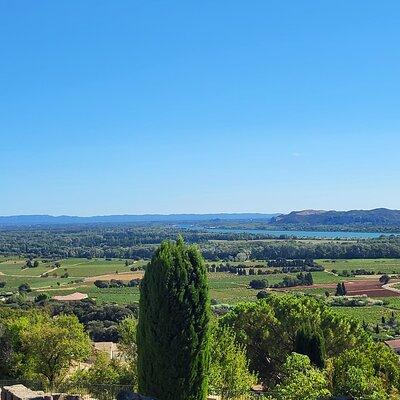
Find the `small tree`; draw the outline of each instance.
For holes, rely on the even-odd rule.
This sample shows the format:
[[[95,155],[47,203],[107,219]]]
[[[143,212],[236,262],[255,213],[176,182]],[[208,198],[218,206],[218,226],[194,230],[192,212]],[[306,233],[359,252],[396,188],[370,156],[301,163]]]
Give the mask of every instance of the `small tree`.
[[[379,278],[379,282],[384,285],[386,285],[390,280],[390,276],[386,274],[384,274]]]
[[[222,396],[223,399],[231,399],[238,398],[249,391],[252,385],[256,383],[256,376],[249,371],[249,362],[247,358],[245,347],[237,343],[234,331],[228,327],[220,327],[216,324],[212,329],[211,342],[211,363],[209,381],[211,391]]]
[[[346,295],[347,294],[347,290],[344,282],[343,281],[341,285],[342,287],[342,295]]]
[[[313,367],[310,362],[309,358],[305,355],[293,353],[288,356],[284,365],[283,366],[283,378],[282,383],[277,386],[274,392],[274,398],[281,400],[316,400],[330,398],[331,393],[328,389],[329,385],[324,373]]]
[[[19,284],[18,290],[21,294],[31,292],[31,289],[29,284],[28,283],[24,283],[20,285]]]
[[[79,370],[70,378],[68,383],[70,387],[80,390],[84,389],[98,400],[108,400],[116,398],[120,390],[120,385],[127,385],[129,377],[123,363],[119,361],[110,359],[106,353],[100,352],[96,355],[95,363],[87,370]]]
[[[39,294],[35,297],[34,302],[37,303],[45,301],[49,299],[49,296],[45,293],[41,293]]]
[[[130,372],[131,378],[130,385],[135,389],[137,389],[137,342],[136,338],[137,334],[137,320],[132,317],[128,317],[123,320],[118,326],[118,330],[119,338],[118,348],[121,352],[123,354],[124,358],[128,364],[128,368]]]
[[[32,379],[42,379],[45,386],[51,389],[55,388],[60,382],[74,361],[81,361],[90,355],[91,345],[88,335],[84,332],[84,328],[75,316],[59,316],[55,319],[51,319],[39,320],[22,333],[22,345],[26,357],[25,368],[25,377]]]
[[[264,289],[268,287],[268,282],[264,279],[252,279],[249,284],[252,289]]]
[[[343,281],[342,283],[338,283],[337,286],[335,295],[338,296],[343,296],[347,294],[347,290]]]
[[[256,297],[260,300],[261,299],[266,298],[270,295],[269,294],[266,290],[262,290],[258,292]]]

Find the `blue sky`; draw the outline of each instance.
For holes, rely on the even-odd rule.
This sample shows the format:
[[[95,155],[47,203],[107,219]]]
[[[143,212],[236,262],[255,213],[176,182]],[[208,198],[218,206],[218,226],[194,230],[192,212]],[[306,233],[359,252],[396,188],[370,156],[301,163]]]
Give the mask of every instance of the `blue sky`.
[[[72,0],[4,1],[0,2],[0,211],[1,215],[38,213],[83,215],[129,213],[215,212],[282,212],[303,208],[343,209],[385,207],[400,208],[400,22],[400,3],[396,1],[214,1]]]

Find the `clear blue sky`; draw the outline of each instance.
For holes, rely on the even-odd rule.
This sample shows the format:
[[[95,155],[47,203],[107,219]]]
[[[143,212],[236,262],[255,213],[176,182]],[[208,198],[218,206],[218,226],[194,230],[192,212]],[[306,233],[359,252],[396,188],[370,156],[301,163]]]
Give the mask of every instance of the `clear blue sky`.
[[[1,0],[0,5],[0,215],[38,213],[86,215],[124,213],[219,212],[281,212],[304,208],[341,209],[385,207],[400,208],[400,5],[397,1],[340,0],[336,1],[249,1],[53,0]]]

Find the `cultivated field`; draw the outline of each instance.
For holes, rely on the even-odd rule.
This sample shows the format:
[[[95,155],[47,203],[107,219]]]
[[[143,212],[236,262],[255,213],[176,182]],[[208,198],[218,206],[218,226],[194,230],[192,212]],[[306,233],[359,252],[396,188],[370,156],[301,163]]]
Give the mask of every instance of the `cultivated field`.
[[[322,259],[318,260],[314,260],[319,264],[324,266],[326,270],[331,271],[333,270],[342,271],[346,270],[350,272],[352,270],[363,269],[374,272],[377,274],[381,273],[396,274],[400,274],[400,259],[353,259],[345,260],[341,259],[331,260]]]
[[[54,261],[44,260],[39,260],[39,266],[35,268],[26,268],[26,260],[17,258],[11,259],[1,258],[0,263],[0,282],[6,282],[6,286],[0,289],[0,292],[17,292],[20,285],[28,283],[33,291],[27,295],[33,297],[40,293],[46,293],[50,296],[70,294],[78,291],[84,293],[100,302],[113,302],[124,304],[135,302],[139,300],[139,287],[96,288],[93,281],[117,279],[125,282],[139,278],[143,275],[143,271],[131,271],[132,266],[138,267],[146,265],[148,261],[138,261],[127,266],[122,259],[89,259],[76,258],[57,260],[60,265],[57,269]],[[316,260],[325,266],[326,272],[312,272],[314,282],[313,286],[287,288],[281,290],[325,296],[327,292],[333,296],[338,282],[345,282],[348,295],[358,295],[365,294],[371,297],[384,300],[385,304],[381,306],[361,307],[334,307],[338,312],[372,323],[378,322],[382,316],[387,316],[393,311],[400,314],[400,293],[383,288],[379,281],[380,275],[345,277],[332,273],[335,268],[338,272],[345,270],[349,271],[360,268],[381,272],[400,274],[400,260],[391,259],[365,260]],[[222,272],[208,273],[209,277],[210,296],[214,302],[232,304],[242,301],[255,301],[258,290],[249,288],[249,282],[254,279],[267,279],[269,286],[281,282],[284,276],[297,274],[285,274],[281,273],[265,275],[245,276]],[[266,261],[261,260],[234,264],[244,264],[248,267],[259,265],[266,265]],[[394,280],[391,286],[400,288],[400,282],[397,286]]]

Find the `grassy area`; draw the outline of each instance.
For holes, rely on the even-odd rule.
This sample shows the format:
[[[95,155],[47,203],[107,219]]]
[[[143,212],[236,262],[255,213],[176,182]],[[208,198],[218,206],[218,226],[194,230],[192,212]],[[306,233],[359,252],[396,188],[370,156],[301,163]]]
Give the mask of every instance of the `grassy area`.
[[[334,307],[335,311],[342,315],[353,318],[361,322],[364,321],[370,324],[376,324],[381,322],[382,316],[388,319],[391,316],[392,310],[391,310],[385,306],[371,306],[367,307]],[[398,320],[400,317],[400,311],[395,311],[395,316]]]
[[[332,271],[334,268],[338,271],[348,270],[349,271],[363,268],[369,271],[373,271],[376,273],[382,272],[380,273],[400,274],[400,259],[354,259],[344,260],[340,259],[334,260],[327,260],[321,259],[316,261],[317,263],[323,265],[327,271]]]
[[[69,294],[77,291],[85,293],[100,302],[115,302],[124,304],[139,300],[139,288],[113,288],[99,289],[90,282],[75,282],[84,278],[130,271],[131,265],[125,266],[125,260],[117,259],[113,260],[76,258],[57,260],[62,266],[50,272],[48,277],[41,277],[42,274],[53,269],[55,261],[40,262],[39,267],[35,268],[24,269],[25,260],[16,258],[12,259],[2,258],[0,264],[0,281],[6,281],[6,286],[2,291],[16,291],[21,283],[28,283],[33,290],[31,295],[36,295],[38,290],[46,292],[51,296],[59,294]],[[255,301],[258,290],[249,289],[249,282],[253,279],[266,279],[270,285],[280,282],[285,275],[297,275],[295,274],[277,274],[244,276],[227,273],[209,273],[210,297],[221,303],[229,303],[233,304],[243,301]],[[342,270],[350,270],[360,268],[377,271],[388,272],[400,272],[400,260],[395,259],[359,260],[316,260],[328,270],[324,272],[313,272],[314,284],[333,284],[343,281],[344,277],[339,277],[329,272],[333,269]],[[334,308],[343,314],[375,324],[381,317],[389,315],[392,309],[400,312],[400,298],[391,297],[384,300],[389,302],[387,306],[364,307],[360,308],[340,307]],[[319,287],[305,288],[296,288],[290,288],[291,291],[322,295],[328,290],[332,295],[336,289]],[[266,265],[266,260],[239,262],[230,264],[244,264],[250,267],[256,265]],[[132,265],[143,266],[148,261],[138,261]],[[68,278],[60,278],[65,272],[69,274]]]
[[[145,264],[145,262],[136,262],[135,264],[127,266],[125,264],[125,260],[116,260],[114,259],[109,261],[101,259],[94,259],[92,260],[84,260],[71,264],[65,263],[65,259],[61,261],[61,268],[66,268],[68,272],[71,277],[89,277],[106,274],[125,272],[129,272],[132,266],[141,266]]]

